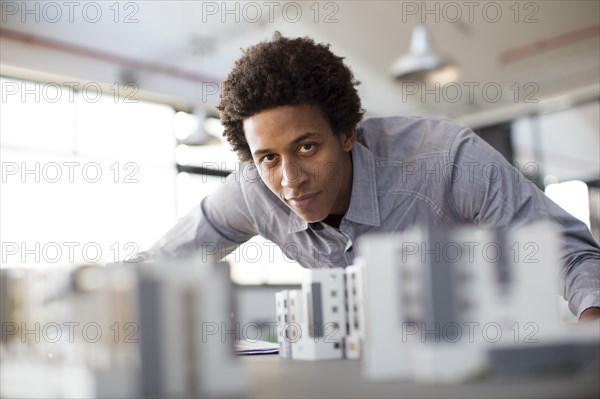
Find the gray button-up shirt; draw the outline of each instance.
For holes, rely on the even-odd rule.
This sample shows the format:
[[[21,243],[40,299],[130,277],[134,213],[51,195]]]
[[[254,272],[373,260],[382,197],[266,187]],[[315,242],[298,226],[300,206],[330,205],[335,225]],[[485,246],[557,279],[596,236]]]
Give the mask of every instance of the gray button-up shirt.
[[[307,223],[290,210],[262,181],[253,163],[243,164],[228,177],[224,185],[203,200],[199,206],[181,220],[148,251],[138,255],[140,260],[157,257],[175,257],[201,249],[208,253],[224,256],[255,235],[260,235],[276,243],[286,255],[308,268],[343,267],[352,264],[357,253],[356,240],[363,234],[379,232],[399,232],[413,225],[448,225],[469,223],[489,227],[513,226],[541,219],[550,219],[559,224],[563,234],[563,265],[564,297],[568,300],[572,311],[577,315],[590,306],[600,306],[600,251],[586,226],[550,200],[497,152],[469,129],[448,121],[414,117],[372,118],[363,122],[357,132],[357,141],[352,150],[353,180],[350,205],[338,229],[323,223]]]

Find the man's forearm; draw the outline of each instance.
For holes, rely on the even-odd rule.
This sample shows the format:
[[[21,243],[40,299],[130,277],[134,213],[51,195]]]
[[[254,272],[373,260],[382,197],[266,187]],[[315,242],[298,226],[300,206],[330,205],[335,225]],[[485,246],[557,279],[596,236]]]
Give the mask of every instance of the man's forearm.
[[[592,307],[585,309],[581,314],[579,320],[582,321],[591,321],[600,319],[600,307]]]

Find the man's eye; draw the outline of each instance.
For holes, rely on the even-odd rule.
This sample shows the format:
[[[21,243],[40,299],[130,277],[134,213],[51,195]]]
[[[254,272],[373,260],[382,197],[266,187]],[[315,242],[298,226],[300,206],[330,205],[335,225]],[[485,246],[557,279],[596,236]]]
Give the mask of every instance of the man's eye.
[[[265,155],[261,160],[262,163],[272,163],[275,159],[275,155],[273,154],[267,154],[269,155]]]
[[[315,146],[314,144],[302,144],[300,148],[300,152],[306,153],[311,151],[314,150]]]

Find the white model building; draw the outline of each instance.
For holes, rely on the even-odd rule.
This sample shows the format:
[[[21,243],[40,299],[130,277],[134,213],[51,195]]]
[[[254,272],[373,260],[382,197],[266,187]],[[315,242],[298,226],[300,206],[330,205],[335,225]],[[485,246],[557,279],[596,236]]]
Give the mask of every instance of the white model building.
[[[293,345],[293,357],[297,359],[314,360],[344,358],[344,343],[346,318],[344,290],[344,269],[338,268],[320,269],[311,270],[311,279],[302,283],[303,301],[302,312],[299,325],[301,334],[297,341]]]
[[[33,343],[24,345],[19,338],[23,332],[15,331],[16,338],[3,336],[2,351],[3,373],[2,396],[37,396],[44,393],[59,397],[135,397],[160,398],[183,397],[239,397],[243,395],[248,383],[245,370],[234,354],[234,344],[240,330],[232,318],[233,296],[228,265],[198,256],[186,259],[161,261],[151,264],[129,265],[109,267],[89,266],[55,272],[69,283],[49,296],[43,296],[34,303],[14,301],[32,290],[13,283],[8,293],[2,292],[2,322],[18,323],[23,316],[42,315],[47,318],[31,319],[31,323],[54,326],[41,337],[33,335]],[[10,272],[0,272],[0,287],[4,288],[16,278],[25,285],[36,281],[33,275],[21,277],[23,269],[14,275]],[[74,384],[63,384],[67,375]],[[49,344],[56,336],[63,341]],[[23,385],[23,374],[31,382]],[[67,334],[67,325],[71,325],[74,331]],[[29,274],[36,275],[40,271],[32,270]],[[62,335],[54,332],[61,327]],[[87,325],[96,327],[85,331]]]
[[[345,358],[360,359],[364,336],[364,313],[363,309],[364,293],[363,268],[361,260],[357,258],[356,264],[344,268],[308,270],[301,290],[284,290],[276,293],[276,311],[278,331],[278,340],[280,347],[280,357],[312,360]]]
[[[363,309],[364,305],[363,261],[361,258],[357,258],[354,264],[345,268],[346,300],[346,306],[347,314],[345,346],[346,358],[353,359],[360,359],[362,344],[364,337],[364,313]]]
[[[277,309],[283,358],[308,359],[361,358],[363,374],[368,378],[376,380],[405,379],[430,383],[453,383],[463,381],[494,369],[505,370],[512,359],[519,359],[519,350],[546,355],[542,348],[522,344],[541,341],[550,343],[550,348],[562,348],[563,343],[588,345],[583,338],[594,334],[577,332],[578,336],[570,336],[561,322],[557,306],[559,267],[557,231],[549,223],[541,222],[508,230],[494,230],[468,226],[432,229],[414,228],[399,234],[365,236],[358,242],[361,253],[355,264],[344,269],[319,269],[309,271],[301,289],[277,293]],[[327,325],[335,327],[330,334]],[[574,360],[563,356],[566,363]]]
[[[281,300],[286,295],[282,292],[277,293],[278,336],[291,343],[291,357],[295,359],[311,360],[334,359],[344,358],[344,339],[346,335],[346,322],[344,269],[338,268],[331,269],[318,269],[307,271],[308,277],[302,285],[302,290],[288,291],[285,309]],[[279,324],[279,316],[284,315],[287,310],[289,323]],[[280,355],[287,358],[287,352]]]
[[[410,345],[403,340],[403,327],[405,323],[414,321],[407,316],[413,306],[419,306],[421,300],[412,300],[418,293],[402,288],[409,285],[409,277],[403,275],[408,269],[402,269],[402,243],[412,234],[395,234],[393,235],[374,235],[362,237],[358,243],[364,263],[363,277],[364,281],[364,344],[362,350],[361,369],[366,378],[374,380],[381,380],[407,378],[411,377],[412,361],[410,351]]]
[[[277,335],[279,346],[279,355],[283,358],[292,358],[291,346],[290,327],[289,290],[283,290],[276,293],[276,313],[278,334]]]
[[[408,314],[417,329],[417,333],[409,335],[409,323],[404,326],[406,340],[411,346],[412,376],[415,381],[442,383],[451,383],[461,381],[480,373],[486,368],[487,354],[481,335],[481,321],[486,315],[485,298],[490,294],[484,281],[491,275],[492,268],[482,248],[496,243],[496,236],[492,231],[469,227],[459,227],[450,229],[440,229],[416,233],[419,251],[411,255],[415,250],[407,245],[403,257],[407,262],[401,268],[411,271],[415,281],[405,281],[404,291],[408,290],[406,283],[412,285],[412,289],[420,294],[413,298]]]
[[[561,267],[559,266],[561,245],[556,228],[548,222],[540,222],[511,230],[506,234],[505,243],[507,248],[506,259],[507,270],[503,272],[497,268],[503,263],[495,264],[496,268],[494,274],[495,280],[493,297],[495,301],[485,312],[493,315],[493,320],[499,323],[503,330],[514,329],[518,327],[522,332],[526,333],[523,328],[527,323],[536,324],[539,328],[538,339],[546,334],[554,335],[556,331],[562,327],[558,309],[557,294],[560,293],[559,284]],[[512,341],[510,334],[506,334],[507,343]]]
[[[297,347],[302,335],[302,326],[306,324],[306,304],[307,302],[305,293],[301,290],[290,290],[288,296],[289,302],[289,323],[287,327],[286,336],[289,339],[290,349],[292,353],[291,357],[294,357],[294,351],[298,351]]]
[[[471,227],[457,227],[450,229],[412,229],[400,234],[365,237],[360,241],[361,254],[365,260],[365,337],[363,371],[368,378],[377,379],[412,378],[418,381],[435,382],[454,382],[464,380],[485,370],[488,365],[489,344],[514,339],[510,329],[523,328],[524,323],[543,327],[547,332],[556,331],[560,323],[557,309],[558,247],[557,233],[546,223],[538,223],[508,231],[497,231]]]
[[[228,264],[214,261],[203,261],[199,256],[191,259],[172,261],[165,264],[153,264],[141,266],[139,273],[139,309],[142,392],[144,396],[158,397],[233,396],[242,394],[247,384],[246,376],[234,353],[234,343],[239,333],[231,316],[234,309],[232,290]]]

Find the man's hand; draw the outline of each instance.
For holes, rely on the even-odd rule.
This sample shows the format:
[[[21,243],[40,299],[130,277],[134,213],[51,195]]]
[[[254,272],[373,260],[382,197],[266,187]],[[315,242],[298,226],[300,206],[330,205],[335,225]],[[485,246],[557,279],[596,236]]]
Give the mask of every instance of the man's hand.
[[[600,319],[600,307],[592,307],[584,310],[580,316],[579,321],[592,321]]]

